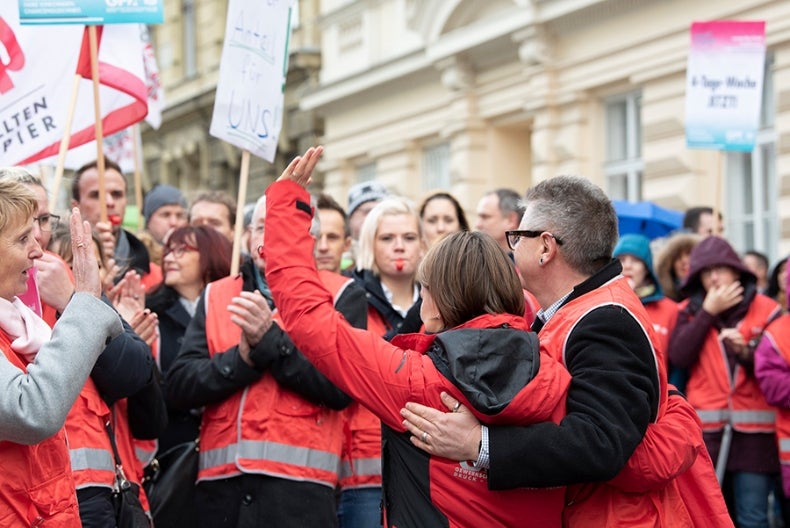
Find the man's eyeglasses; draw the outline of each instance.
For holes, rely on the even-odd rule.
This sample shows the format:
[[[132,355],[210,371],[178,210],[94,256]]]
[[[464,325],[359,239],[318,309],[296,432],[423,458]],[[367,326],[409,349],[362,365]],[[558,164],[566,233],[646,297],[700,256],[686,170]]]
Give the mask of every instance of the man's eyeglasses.
[[[37,222],[41,231],[49,232],[57,228],[60,220],[60,216],[53,214],[44,214],[33,218],[34,222]]]
[[[521,237],[528,238],[536,238],[540,236],[544,233],[546,233],[551,237],[555,239],[558,245],[563,245],[563,240],[556,236],[543,230],[508,230],[506,233],[506,237],[509,248],[513,251],[515,251],[515,247]]]
[[[171,253],[175,258],[181,258],[186,251],[198,251],[198,248],[189,244],[184,243],[176,246],[175,247],[167,246],[163,249],[163,258]]]

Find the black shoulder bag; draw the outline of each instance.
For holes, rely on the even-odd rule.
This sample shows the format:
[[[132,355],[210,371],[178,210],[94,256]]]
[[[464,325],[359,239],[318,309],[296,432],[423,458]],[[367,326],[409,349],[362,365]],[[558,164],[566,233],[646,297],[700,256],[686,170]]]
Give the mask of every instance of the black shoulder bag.
[[[108,420],[105,426],[109,436],[115,461],[115,480],[112,491],[112,497],[116,518],[117,528],[151,528],[151,523],[149,518],[146,514],[139,499],[139,486],[135,483],[128,480],[125,476],[116,443],[114,432],[111,424]]]

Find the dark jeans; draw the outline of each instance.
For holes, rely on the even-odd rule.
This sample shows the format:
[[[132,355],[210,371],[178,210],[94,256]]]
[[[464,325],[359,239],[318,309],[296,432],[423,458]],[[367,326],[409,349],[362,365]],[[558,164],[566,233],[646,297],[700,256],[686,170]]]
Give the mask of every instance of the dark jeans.
[[[381,487],[374,487],[370,488],[356,488],[344,490],[341,492],[338,510],[339,528],[379,528],[382,524],[382,513],[381,509],[382,497],[382,491]]]
[[[337,517],[335,505],[334,490],[327,486],[306,482],[300,482],[262,475],[245,474],[226,479],[200,482],[196,488],[196,510],[198,521],[197,526],[203,528],[238,528],[270,526],[275,527],[332,528],[337,526]]]

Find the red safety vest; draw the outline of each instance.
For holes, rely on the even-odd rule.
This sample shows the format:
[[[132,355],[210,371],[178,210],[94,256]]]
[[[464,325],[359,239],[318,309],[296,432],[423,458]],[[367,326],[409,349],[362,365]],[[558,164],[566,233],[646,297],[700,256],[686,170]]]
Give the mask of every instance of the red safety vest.
[[[0,441],[0,526],[43,526],[59,528],[70,528],[81,525],[75,487],[70,465],[65,431],[62,427],[56,434],[34,445],[25,445],[7,441]],[[8,361],[16,367],[25,372],[28,364],[11,349],[11,343],[6,334],[0,331],[0,348]]]
[[[207,405],[203,414],[200,435],[201,448],[198,481],[226,478],[244,473],[259,473],[292,480],[313,482],[333,487],[337,484],[342,440],[342,414],[306,400],[294,393],[279,386],[270,374],[264,373],[258,381],[235,393],[220,403]],[[206,337],[210,356],[220,353],[238,344],[241,338],[241,329],[231,321],[227,307],[242,290],[242,278],[237,276],[224,278],[209,284],[205,291],[206,323]],[[349,279],[329,279],[326,271],[322,276],[329,291],[338,292],[341,284],[347,284]]]
[[[665,297],[659,300],[645,304],[644,307],[650,321],[652,322],[654,334],[656,339],[654,345],[660,353],[665,365],[668,365],[668,351],[669,339],[676,324],[679,311],[679,307],[676,302]]]
[[[595,483],[569,486],[566,493],[566,506],[563,513],[563,526],[570,527],[605,526],[673,526],[672,521],[667,519],[667,514],[671,514],[674,507],[657,509],[655,505],[665,505],[668,499],[664,490],[649,491],[642,493],[626,492],[608,483]],[[655,342],[653,326],[641,302],[623,277],[619,276],[602,286],[567,303],[544,325],[539,334],[541,344],[551,356],[565,364],[565,349],[567,338],[581,318],[596,308],[613,305],[624,308],[638,321],[651,344]],[[653,347],[653,352],[657,370],[660,400],[657,417],[661,417],[665,411],[667,403],[666,365],[659,353]],[[687,515],[679,499],[675,496],[670,498],[670,502],[683,508],[682,518]]]
[[[775,408],[768,405],[753,375],[748,375],[740,365],[736,365],[735,372],[731,372],[725,350],[720,341],[716,330],[712,328],[707,335],[698,359],[691,369],[687,386],[688,401],[694,406],[701,420],[703,431],[708,432],[720,431],[728,421],[736,431],[747,433],[771,433],[775,431]],[[775,301],[759,293],[752,302],[744,318],[737,326],[747,343],[760,335],[773,314],[780,309]],[[686,302],[680,306],[685,307]]]
[[[770,340],[775,350],[790,364],[790,314],[785,314],[770,324],[765,331],[765,337]],[[776,423],[776,431],[779,451],[780,463],[785,466],[790,466],[790,409],[784,408],[777,408]]]
[[[345,417],[344,428],[345,442],[343,448],[339,485],[343,489],[382,487],[381,448],[381,421],[370,410],[354,401],[344,412]],[[376,335],[384,336],[390,328],[376,309],[368,306],[367,330]]]

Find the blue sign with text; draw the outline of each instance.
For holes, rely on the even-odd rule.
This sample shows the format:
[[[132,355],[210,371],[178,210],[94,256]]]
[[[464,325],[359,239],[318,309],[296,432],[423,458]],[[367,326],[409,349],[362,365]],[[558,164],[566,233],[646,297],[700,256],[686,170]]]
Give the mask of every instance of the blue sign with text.
[[[95,25],[128,23],[161,24],[163,20],[163,0],[18,0],[20,19],[21,24],[39,25],[52,24],[76,24]]]

